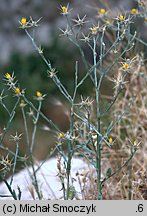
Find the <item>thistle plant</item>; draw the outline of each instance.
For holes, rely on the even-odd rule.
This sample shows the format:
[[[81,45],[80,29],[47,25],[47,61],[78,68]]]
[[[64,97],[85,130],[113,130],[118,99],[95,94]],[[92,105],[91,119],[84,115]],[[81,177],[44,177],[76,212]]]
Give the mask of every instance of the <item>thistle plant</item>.
[[[22,18],[20,22],[20,27],[26,34],[31,41],[33,46],[47,66],[47,72],[46,76],[53,81],[55,85],[67,101],[70,108],[70,126],[68,131],[64,133],[49,119],[43,114],[41,110],[46,94],[41,93],[38,89],[34,98],[38,104],[38,108],[30,101],[26,98],[25,90],[21,90],[13,74],[5,73],[5,83],[12,91],[17,100],[12,111],[10,112],[3,101],[5,97],[2,92],[0,98],[0,102],[10,117],[5,130],[1,136],[1,148],[4,149],[3,142],[6,133],[14,117],[16,108],[19,105],[21,109],[25,129],[24,134],[29,154],[29,160],[34,174],[30,173],[34,187],[37,193],[38,199],[43,199],[36,174],[44,162],[42,162],[36,170],[35,165],[35,161],[33,156],[33,152],[39,119],[43,118],[50,127],[51,125],[56,136],[56,145],[52,152],[48,154],[49,158],[53,152],[57,152],[58,156],[58,175],[61,182],[63,193],[63,197],[65,200],[76,198],[76,189],[73,185],[73,181],[71,177],[71,164],[72,158],[76,155],[85,159],[92,165],[95,171],[94,176],[97,188],[94,199],[102,200],[104,196],[103,189],[109,179],[119,174],[124,168],[128,166],[130,170],[129,180],[129,198],[131,198],[131,173],[132,167],[131,163],[133,158],[140,146],[140,142],[137,142],[138,137],[133,137],[134,141],[130,141],[130,136],[126,142],[129,146],[129,153],[127,158],[114,170],[110,166],[104,173],[102,156],[104,149],[113,150],[115,143],[120,141],[117,137],[113,137],[114,131],[119,126],[135,103],[137,95],[130,97],[125,106],[120,110],[114,113],[114,118],[112,119],[113,109],[122,95],[125,97],[129,83],[129,78],[133,73],[138,62],[138,57],[134,56],[135,44],[137,42],[147,46],[146,42],[142,41],[136,31],[132,32],[131,28],[135,16],[147,18],[143,7],[139,0],[139,8],[134,8],[130,11],[124,14],[118,14],[118,16],[113,18],[109,17],[110,12],[103,8],[98,9],[98,14],[94,20],[88,22],[86,14],[82,17],[78,14],[76,19],[72,17],[72,10],[69,5],[60,5],[60,12],[66,21],[66,29],[61,29],[61,36],[66,37],[78,50],[81,56],[82,63],[84,67],[84,74],[81,79],[78,59],[75,63],[74,87],[72,95],[63,84],[59,77],[56,68],[50,60],[46,59],[43,51],[38,44],[35,38],[34,32],[34,28],[38,27],[40,19],[35,22],[31,16],[30,19]],[[112,90],[112,97],[108,100],[103,98],[102,91],[102,85],[106,79],[113,85]],[[92,82],[92,94],[87,96],[79,95],[79,90],[88,78]],[[26,114],[26,105],[31,109],[29,113],[33,123],[33,129],[31,139],[29,133]],[[22,160],[18,153],[18,145],[16,152],[6,150],[14,156],[14,162],[12,178],[10,185],[11,186],[17,160]],[[85,45],[88,52],[92,54],[92,59],[88,61],[85,54]],[[19,137],[16,133],[12,138],[17,142]],[[63,147],[64,142],[67,146],[67,154]],[[60,163],[62,159],[64,161],[62,167]],[[144,61],[139,53],[141,61]],[[27,166],[26,160],[24,160],[25,165]],[[108,38],[112,39],[108,42]]]

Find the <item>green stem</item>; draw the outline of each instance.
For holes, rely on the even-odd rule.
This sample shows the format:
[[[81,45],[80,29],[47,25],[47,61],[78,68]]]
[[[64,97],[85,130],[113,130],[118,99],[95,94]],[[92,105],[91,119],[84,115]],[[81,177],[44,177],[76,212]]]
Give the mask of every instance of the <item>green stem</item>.
[[[2,143],[6,134],[9,129],[11,123],[16,113],[16,109],[20,101],[20,97],[19,96],[14,106],[10,115],[9,121],[8,122],[6,126],[6,128],[0,140],[0,146],[4,145]]]
[[[97,135],[97,150],[96,163],[97,179],[98,198],[99,199],[101,199],[102,195],[101,180],[101,147],[100,142],[99,144],[100,138],[98,134]],[[94,75],[95,85],[96,101],[96,107],[97,123],[97,130],[100,134],[100,115],[99,98],[99,86],[98,88],[99,82],[98,84],[97,70],[95,66],[94,68]],[[93,41],[93,65],[96,66],[96,59],[97,55],[96,50],[96,39],[94,36]]]
[[[39,101],[39,106],[37,111],[37,115],[34,121],[34,129],[32,135],[32,139],[30,149],[31,152],[33,152],[34,143],[36,134],[38,119],[39,121],[39,117],[42,104],[42,101]]]
[[[26,142],[29,149],[29,139],[28,128],[27,124],[26,117],[24,110],[23,106],[22,109],[21,108],[24,122],[25,133],[26,137]]]
[[[17,140],[16,145],[16,150],[14,160],[14,164],[12,172],[12,174],[10,182],[10,187],[12,185],[14,173],[15,173],[16,165],[18,154],[19,148],[19,144]]]

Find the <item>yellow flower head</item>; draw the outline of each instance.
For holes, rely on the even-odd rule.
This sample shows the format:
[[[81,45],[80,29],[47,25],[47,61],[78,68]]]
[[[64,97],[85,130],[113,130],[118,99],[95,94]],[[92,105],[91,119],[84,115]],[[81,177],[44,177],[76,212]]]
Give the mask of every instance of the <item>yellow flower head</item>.
[[[112,143],[113,141],[112,137],[109,138],[109,143]]]
[[[131,14],[136,15],[138,13],[137,9],[134,8],[131,10]]]
[[[17,87],[15,90],[16,95],[19,95],[21,91],[20,92],[20,88]]]
[[[122,15],[120,15],[119,18],[120,21],[123,21],[124,20],[124,16]]]
[[[135,147],[137,145],[137,141],[135,139],[133,143],[134,145]]]
[[[68,8],[65,6],[61,6],[62,11],[65,15],[68,11]]]
[[[39,91],[36,92],[37,97],[41,97],[42,95],[43,94]]]
[[[89,28],[91,29],[91,33],[94,35],[98,34],[97,33],[97,29],[98,29],[95,25],[93,28]]]
[[[6,73],[5,76],[6,79],[10,79],[11,77],[12,76],[8,73]]]
[[[27,21],[25,17],[24,16],[21,20],[21,23],[24,27],[27,23]]]
[[[59,133],[59,138],[62,139],[63,137],[63,133]]]
[[[123,66],[123,67],[126,71],[129,67],[129,64],[128,63],[124,63]]]
[[[146,18],[145,16],[144,21],[147,22],[147,17]]]
[[[95,32],[98,30],[96,29],[98,28],[94,27],[91,29]]]
[[[106,10],[102,8],[101,10],[100,8],[100,14],[104,15],[106,12]]]

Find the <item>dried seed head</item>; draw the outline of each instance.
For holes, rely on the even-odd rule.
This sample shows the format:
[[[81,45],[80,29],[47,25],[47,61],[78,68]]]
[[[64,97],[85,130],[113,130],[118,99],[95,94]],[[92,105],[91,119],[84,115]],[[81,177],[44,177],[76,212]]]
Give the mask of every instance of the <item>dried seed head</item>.
[[[15,143],[20,141],[22,134],[18,134],[16,131],[15,135],[10,135],[10,140],[14,141]]]
[[[25,104],[24,100],[21,100],[20,105],[21,108],[23,108],[28,104]]]
[[[110,20],[106,20],[105,23],[108,27],[111,23]]]

